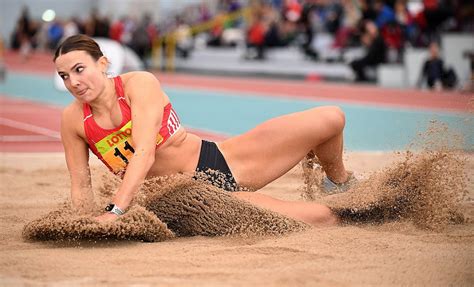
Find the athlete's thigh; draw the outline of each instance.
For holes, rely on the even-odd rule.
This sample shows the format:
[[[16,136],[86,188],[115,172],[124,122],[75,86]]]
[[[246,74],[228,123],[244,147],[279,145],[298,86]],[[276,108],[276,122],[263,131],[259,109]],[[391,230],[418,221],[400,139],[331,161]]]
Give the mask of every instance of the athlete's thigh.
[[[219,143],[219,147],[224,155],[228,164],[238,183],[245,186],[256,188],[260,188],[284,174],[296,165],[315,145],[318,140],[318,130],[324,129],[323,124],[317,124],[318,113],[316,109],[285,115],[267,121],[246,133],[229,139],[223,142]]]

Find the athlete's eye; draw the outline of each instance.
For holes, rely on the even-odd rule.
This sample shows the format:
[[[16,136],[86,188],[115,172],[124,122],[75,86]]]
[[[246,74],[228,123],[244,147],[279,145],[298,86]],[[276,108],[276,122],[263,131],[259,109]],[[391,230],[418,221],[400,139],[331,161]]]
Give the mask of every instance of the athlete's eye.
[[[76,72],[81,73],[84,69],[84,67],[80,66],[79,65],[76,69]]]
[[[66,80],[68,77],[68,75],[62,74],[58,75],[64,80]]]

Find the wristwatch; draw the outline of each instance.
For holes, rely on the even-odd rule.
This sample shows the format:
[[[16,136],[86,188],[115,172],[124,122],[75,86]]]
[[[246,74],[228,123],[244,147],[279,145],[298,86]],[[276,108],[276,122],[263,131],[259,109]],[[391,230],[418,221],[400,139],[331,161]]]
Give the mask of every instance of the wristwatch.
[[[109,203],[105,208],[105,209],[107,212],[115,214],[119,216],[123,215],[125,212],[116,205],[112,203]]]

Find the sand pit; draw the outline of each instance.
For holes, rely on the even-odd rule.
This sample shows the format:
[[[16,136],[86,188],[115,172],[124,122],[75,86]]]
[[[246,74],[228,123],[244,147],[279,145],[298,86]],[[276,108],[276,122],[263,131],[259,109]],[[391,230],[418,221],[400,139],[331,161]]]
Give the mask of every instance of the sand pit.
[[[109,284],[150,286],[243,285],[291,286],[310,285],[343,286],[352,285],[446,285],[467,286],[473,281],[474,243],[474,225],[469,219],[473,214],[472,200],[474,196],[472,182],[465,188],[470,192],[458,203],[466,218],[461,221],[449,211],[454,205],[446,204],[446,213],[426,213],[431,207],[412,205],[406,207],[410,212],[391,221],[385,216],[371,224],[353,224],[294,232],[287,232],[283,235],[273,235],[255,225],[250,236],[202,236],[167,238],[162,242],[144,243],[130,240],[93,242],[80,240],[70,244],[58,242],[35,243],[23,240],[22,231],[25,224],[58,208],[69,196],[67,171],[61,154],[24,155],[20,154],[2,154],[0,172],[2,180],[1,193],[2,215],[0,237],[2,248],[0,279],[1,285],[52,284],[83,286]],[[404,160],[404,156],[391,153],[349,153],[346,157],[347,166],[361,178],[371,178],[373,171],[388,168],[387,175],[398,175],[401,170],[394,162]],[[304,189],[302,171],[299,166],[260,192],[291,200],[300,200]],[[178,235],[233,235],[253,227],[246,224],[242,230],[222,227],[223,221],[194,234],[196,223],[201,218],[192,216],[194,211],[189,210],[189,225],[178,231]],[[422,174],[426,169],[419,160],[412,158],[415,167],[409,173],[413,180],[422,176],[440,176],[443,174]],[[466,155],[468,178],[473,178],[474,156]],[[170,193],[168,199],[161,202],[163,206],[154,211],[174,209],[169,204],[177,201]],[[160,214],[168,222],[182,220],[183,213]],[[218,218],[225,219],[228,214],[241,219],[242,211],[223,212]],[[332,201],[334,208],[344,209],[346,200]],[[284,223],[284,218],[270,217],[270,222]],[[201,187],[204,193],[212,194],[218,191]],[[248,213],[249,218],[259,214],[259,209]],[[350,198],[362,205],[368,202],[355,198]],[[447,199],[441,199],[432,203],[438,206]],[[94,183],[100,185],[102,178],[94,178]],[[433,185],[431,197],[439,190]],[[216,205],[203,206],[211,211]],[[408,190],[405,186],[398,184],[397,188]],[[313,193],[314,200],[323,200]],[[431,223],[443,222],[441,227]],[[378,179],[381,187],[384,179]],[[446,164],[456,164],[449,160]]]

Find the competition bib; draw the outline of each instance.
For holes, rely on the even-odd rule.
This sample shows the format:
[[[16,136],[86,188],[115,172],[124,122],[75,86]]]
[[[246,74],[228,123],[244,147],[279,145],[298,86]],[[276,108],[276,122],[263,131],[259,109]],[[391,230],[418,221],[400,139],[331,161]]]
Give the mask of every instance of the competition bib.
[[[130,120],[128,123],[118,130],[105,137],[94,145],[102,157],[102,160],[108,164],[114,173],[116,173],[126,168],[133,155],[135,151],[133,146],[132,135],[132,124]],[[163,137],[159,134],[157,136],[157,145],[163,141]]]

